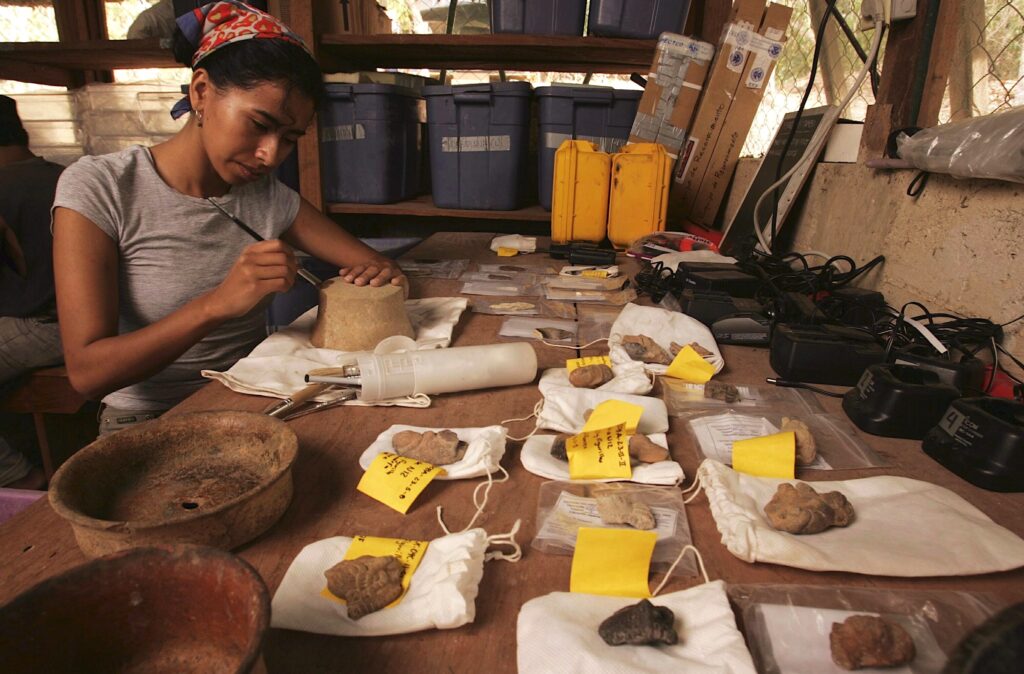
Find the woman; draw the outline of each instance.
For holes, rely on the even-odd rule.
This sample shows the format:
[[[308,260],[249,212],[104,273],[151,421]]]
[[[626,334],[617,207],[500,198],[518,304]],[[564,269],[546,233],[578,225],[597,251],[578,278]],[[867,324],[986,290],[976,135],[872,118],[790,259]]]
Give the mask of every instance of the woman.
[[[65,171],[58,186],[53,213],[55,277],[65,359],[71,384],[86,397],[105,396],[101,432],[156,416],[202,386],[201,369],[223,370],[248,353],[264,335],[264,308],[272,293],[289,290],[297,274],[293,246],[341,267],[341,277],[358,285],[402,284],[405,280],[396,265],[349,235],[271,175],[305,132],[324,93],[320,69],[299,38],[273,17],[234,0],[211,3],[178,19],[175,55],[194,69],[188,93],[171,114],[192,113],[187,125],[169,141],[149,149],[137,146],[110,155],[84,158]],[[267,239],[258,243],[213,206],[210,198]]]

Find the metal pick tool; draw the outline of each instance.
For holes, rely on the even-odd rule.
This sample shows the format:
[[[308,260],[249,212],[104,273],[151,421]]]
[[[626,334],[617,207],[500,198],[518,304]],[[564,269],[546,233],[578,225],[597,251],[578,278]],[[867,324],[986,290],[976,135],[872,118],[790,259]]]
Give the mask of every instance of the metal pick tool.
[[[328,401],[317,403],[281,418],[283,421],[287,421],[336,406],[341,405],[347,401],[352,399],[357,395],[358,389],[343,389],[338,398]]]

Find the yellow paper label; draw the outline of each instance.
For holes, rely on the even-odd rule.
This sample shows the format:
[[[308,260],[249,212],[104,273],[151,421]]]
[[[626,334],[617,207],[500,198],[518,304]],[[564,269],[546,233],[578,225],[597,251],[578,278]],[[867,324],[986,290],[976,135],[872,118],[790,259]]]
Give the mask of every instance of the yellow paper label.
[[[795,475],[795,433],[788,431],[767,436],[735,441],[732,446],[732,467],[739,472],[761,477],[793,479]]]
[[[618,400],[608,400],[599,404],[593,411],[587,420],[583,429],[584,432],[608,428],[625,423],[627,436],[635,433],[644,410],[642,406]]]
[[[392,556],[402,563],[404,570],[402,580],[402,594],[387,607],[396,606],[404,597],[409,587],[412,577],[419,565],[428,546],[429,541],[418,541],[367,536],[356,536],[352,541],[342,560],[351,560],[366,556],[379,557]],[[331,593],[325,585],[320,594],[324,597],[343,604],[347,602]]]
[[[571,373],[578,368],[593,365],[600,365],[602,364],[611,367],[611,361],[609,356],[588,356],[583,358],[570,359],[566,361],[566,367],[569,373]]]
[[[631,477],[631,468],[628,447],[629,437],[624,423],[612,427],[583,432],[570,438],[566,442],[570,479],[592,479],[623,478],[627,479]]]
[[[503,247],[499,247],[496,254],[500,257],[512,257],[517,255],[519,251],[515,248]]]
[[[420,493],[436,476],[445,472],[442,468],[423,462],[391,453],[381,453],[376,456],[357,486],[357,490],[379,501],[401,513],[406,513]]]
[[[683,380],[691,383],[704,384],[710,380],[715,371],[714,366],[708,362],[688,345],[681,349],[670,365],[666,373],[667,376]]]
[[[650,597],[648,578],[651,558],[657,539],[657,532],[626,529],[612,529],[583,527],[578,530],[571,570],[570,591],[579,593],[644,598]]]
[[[589,269],[587,270],[583,270],[580,275],[585,278],[595,278],[604,279],[609,277],[608,271],[601,269]]]

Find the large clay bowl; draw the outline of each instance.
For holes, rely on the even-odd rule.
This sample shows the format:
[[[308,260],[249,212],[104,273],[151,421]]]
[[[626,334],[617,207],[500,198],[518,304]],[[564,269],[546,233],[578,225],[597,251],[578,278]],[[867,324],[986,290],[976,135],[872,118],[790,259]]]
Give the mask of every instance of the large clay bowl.
[[[61,673],[122,672],[172,673],[207,672],[248,672],[258,657],[261,641],[269,623],[270,605],[267,588],[252,567],[229,553],[206,547],[176,546],[169,548],[137,548],[89,562],[31,588],[0,609],[0,651],[5,671]]]
[[[131,547],[190,542],[229,550],[256,537],[277,521],[289,505],[293,491],[291,468],[297,453],[297,436],[281,420],[249,412],[222,411],[189,413],[153,420],[101,438],[70,458],[55,474],[48,493],[53,510],[71,523],[77,542],[85,554],[96,557]]]

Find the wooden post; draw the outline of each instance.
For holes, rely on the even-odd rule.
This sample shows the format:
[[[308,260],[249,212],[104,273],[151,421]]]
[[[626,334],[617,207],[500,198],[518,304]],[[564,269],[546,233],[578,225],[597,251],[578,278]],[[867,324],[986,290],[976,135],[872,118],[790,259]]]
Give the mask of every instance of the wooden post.
[[[53,3],[59,38],[62,42],[73,42],[93,40],[104,40],[108,38],[103,0],[68,0]],[[93,82],[113,82],[113,71],[75,71],[72,78],[72,85],[76,87]]]
[[[965,2],[974,2],[975,0],[942,0],[932,43],[928,72],[916,126],[929,127],[937,124],[945,91],[957,53],[953,46],[957,43],[957,35],[963,29],[961,21],[961,12]],[[982,9],[982,16],[984,12],[984,0],[976,0]]]
[[[729,0],[704,0],[703,2],[695,3],[691,10],[687,25],[694,32],[686,34],[692,34],[713,45],[717,45],[720,40],[733,3]]]

